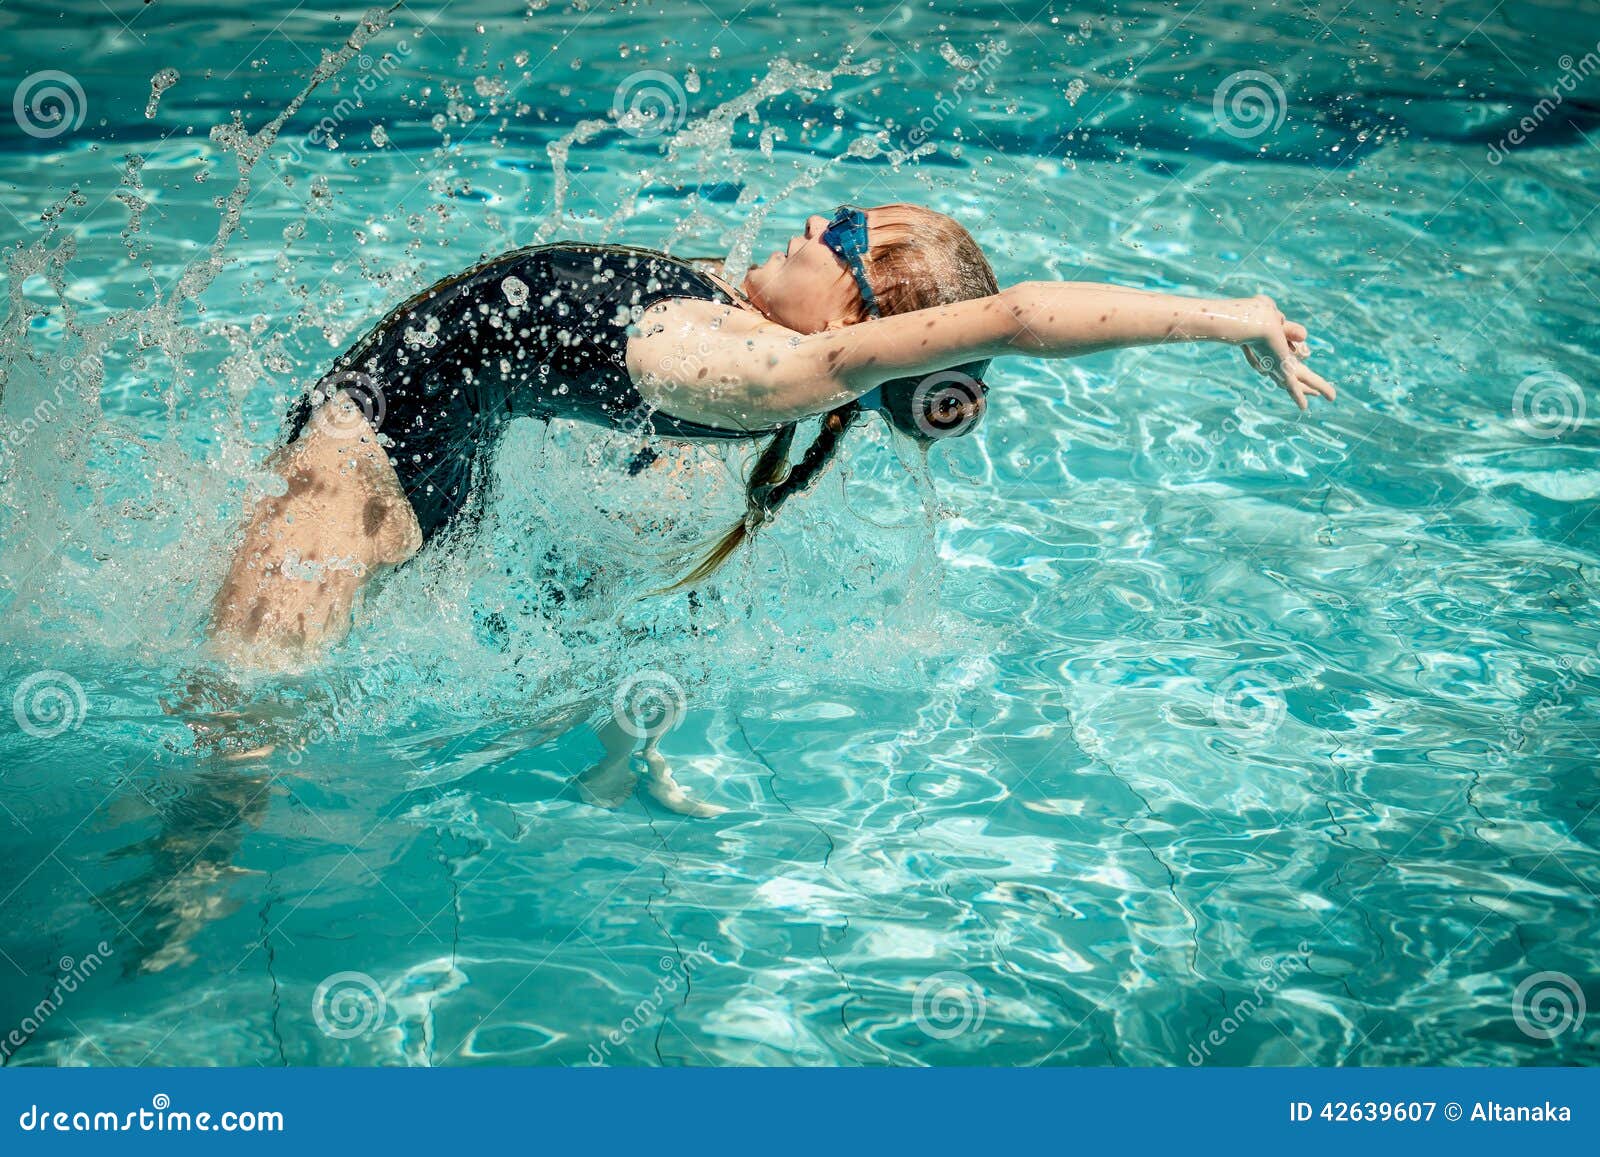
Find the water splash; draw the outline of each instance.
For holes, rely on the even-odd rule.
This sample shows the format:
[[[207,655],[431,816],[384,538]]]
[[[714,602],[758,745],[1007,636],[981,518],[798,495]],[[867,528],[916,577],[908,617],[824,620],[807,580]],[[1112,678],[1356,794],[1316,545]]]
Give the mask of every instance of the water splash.
[[[793,92],[807,98],[830,89],[837,77],[874,75],[880,67],[876,61],[856,63],[845,59],[831,69],[818,69],[780,58],[751,89],[718,105],[703,116],[690,120],[664,141],[662,165],[643,169],[634,194],[623,198],[600,230],[600,240],[610,239],[637,211],[643,192],[658,182],[672,181],[679,185],[746,184],[750,165],[734,146],[733,135],[741,119],[759,125],[761,106],[779,96]],[[563,219],[569,191],[568,167],[572,148],[588,144],[612,128],[637,131],[644,125],[636,111],[626,108],[614,111],[612,118],[588,118],[547,147],[552,169],[551,211],[535,232],[535,243],[547,240],[571,224]],[[685,201],[681,220],[659,247],[670,253],[676,243],[715,224],[700,214],[700,196],[697,191]],[[757,187],[748,184],[739,204],[757,200]],[[680,175],[685,159],[693,159],[692,182]],[[726,267],[736,276],[743,274],[732,252]],[[751,237],[761,226],[758,220],[746,227]],[[770,138],[763,153],[770,156]],[[698,91],[698,80],[689,91]],[[787,190],[773,199],[781,200]]]
[[[153,119],[157,114],[163,94],[179,82],[180,75],[177,69],[168,67],[161,70],[151,78],[151,89],[144,113],[146,119]]]
[[[198,254],[162,264],[165,245],[151,233],[150,155],[127,154],[115,196],[128,214],[120,235],[130,268],[143,272],[138,304],[85,310],[76,291],[74,218],[86,205],[76,189],[46,211],[41,235],[6,255],[11,307],[0,333],[5,453],[0,465],[6,544],[0,555],[0,605],[21,653],[53,653],[66,630],[87,647],[179,671],[193,666],[208,604],[244,505],[282,482],[261,466],[261,434],[276,425],[266,401],[314,378],[351,335],[351,313],[310,239],[348,215],[344,177],[329,163],[302,185],[300,142],[283,149],[279,137],[320,88],[357,65],[356,89],[376,69],[365,47],[391,27],[391,9],[373,9],[259,128],[237,113],[205,134],[212,147],[196,180],[231,164],[233,181],[215,198],[216,222]],[[394,653],[408,655],[405,678],[423,699],[476,715],[571,713],[642,663],[681,671],[701,704],[727,690],[726,653],[690,640],[714,634],[754,666],[799,662],[805,647],[782,621],[831,619],[829,584],[795,578],[793,554],[805,524],[799,512],[692,607],[639,598],[694,552],[709,530],[741,516],[743,451],[675,446],[637,479],[613,469],[636,450],[613,432],[514,425],[498,458],[497,502],[478,534],[439,544],[368,592],[362,629],[332,657],[323,675],[293,685],[244,679],[234,690],[288,698],[306,713],[300,724],[256,723],[242,729],[244,746],[257,739],[293,746],[355,673]],[[775,148],[788,138],[782,123],[762,123],[763,110],[777,100],[816,101],[842,77],[874,76],[879,62],[844,60],[826,69],[778,59],[759,80],[659,139],[658,156],[622,188],[591,240],[615,238],[662,186],[688,191],[660,249],[723,230],[699,187],[739,184],[744,221],[721,235],[729,275],[738,277],[772,208],[822,180],[844,160],[906,159],[881,133],[866,133],[784,181],[771,179]],[[427,210],[373,214],[352,231],[357,250],[406,224],[405,252],[419,256],[430,233],[445,244],[476,191],[458,146],[479,122],[472,100],[510,107],[515,91],[480,74],[473,85],[441,84],[440,148],[426,176]],[[866,546],[826,515],[803,533],[856,588],[895,588],[890,605],[930,607],[900,590],[899,574],[925,574],[933,557],[928,518],[884,535],[871,519],[857,524],[877,539]],[[548,209],[532,239],[580,235],[568,213],[573,152],[635,125],[629,110],[583,121],[549,143]],[[302,212],[280,227],[284,240],[252,282],[240,270],[263,265],[259,248],[242,243],[275,162],[286,186],[307,190]],[[332,274],[361,272],[380,307],[417,282],[476,259],[473,253],[425,265],[331,261]],[[241,318],[232,294],[252,289],[298,309],[281,323],[269,310]],[[395,119],[347,126],[383,150],[397,147]],[[912,642],[881,646],[861,648],[867,665],[911,661]],[[350,724],[377,734],[393,716],[382,696]],[[151,79],[150,116],[179,77],[165,68]],[[756,150],[735,143],[746,124],[761,128]],[[318,333],[326,347],[308,350],[299,331]],[[488,201],[482,220],[497,227]]]

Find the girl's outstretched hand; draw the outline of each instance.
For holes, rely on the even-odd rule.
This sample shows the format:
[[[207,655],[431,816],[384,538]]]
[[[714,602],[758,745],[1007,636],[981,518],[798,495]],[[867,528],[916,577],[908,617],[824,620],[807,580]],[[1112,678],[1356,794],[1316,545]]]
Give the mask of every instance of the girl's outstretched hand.
[[[1333,386],[1306,366],[1303,359],[1309,356],[1306,328],[1298,323],[1288,321],[1270,297],[1260,295],[1243,302],[1249,321],[1250,335],[1238,343],[1251,367],[1268,377],[1288,393],[1302,412],[1308,409],[1308,396],[1317,395],[1331,401],[1337,397]]]

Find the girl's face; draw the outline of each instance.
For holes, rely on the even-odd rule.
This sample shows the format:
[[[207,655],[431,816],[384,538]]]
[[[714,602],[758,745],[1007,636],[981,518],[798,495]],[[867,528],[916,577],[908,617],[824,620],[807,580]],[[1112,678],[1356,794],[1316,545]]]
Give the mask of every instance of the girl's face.
[[[859,292],[847,265],[822,242],[821,236],[831,217],[815,214],[806,219],[803,233],[790,238],[785,248],[774,252],[764,263],[748,270],[742,289],[756,307],[771,320],[799,333],[813,333],[846,324],[857,317],[862,307]],[[879,209],[867,210],[869,232],[880,223]]]

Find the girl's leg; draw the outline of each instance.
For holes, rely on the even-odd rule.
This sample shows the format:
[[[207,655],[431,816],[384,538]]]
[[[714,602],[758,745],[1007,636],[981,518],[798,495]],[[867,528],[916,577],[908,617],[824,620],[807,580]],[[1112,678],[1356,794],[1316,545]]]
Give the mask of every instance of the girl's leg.
[[[661,806],[677,814],[699,818],[708,818],[726,813],[730,809],[693,798],[676,780],[671,767],[658,749],[658,737],[651,737],[645,744],[642,753],[647,769],[645,781],[647,791]]]
[[[579,775],[574,782],[580,798],[593,805],[606,808],[618,808],[631,797],[639,781],[631,762],[636,753],[642,755],[646,766],[645,784],[648,792],[662,807],[679,815],[706,818],[726,813],[727,808],[694,799],[677,783],[670,766],[658,747],[659,735],[641,737],[624,727],[614,715],[594,729],[606,753],[601,760]]]
[[[639,738],[621,727],[615,718],[609,718],[596,727],[595,732],[605,751],[601,760],[576,777],[574,784],[581,799],[590,804],[605,808],[618,808],[631,797],[637,785],[637,776],[632,767],[632,758],[639,745]]]
[[[307,660],[322,646],[340,640],[349,628],[352,608],[358,593],[379,568],[404,562],[421,548],[421,531],[388,458],[357,406],[341,393],[313,415],[299,438],[269,464],[284,479],[284,494],[264,497],[253,510],[214,603],[210,631],[213,645],[228,659],[260,666],[288,666]]]

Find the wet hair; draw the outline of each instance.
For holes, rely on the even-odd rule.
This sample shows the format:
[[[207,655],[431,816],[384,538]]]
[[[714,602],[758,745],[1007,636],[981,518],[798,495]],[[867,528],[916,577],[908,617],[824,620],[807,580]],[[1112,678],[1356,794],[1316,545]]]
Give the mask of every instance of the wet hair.
[[[994,295],[1000,290],[989,262],[969,232],[952,218],[920,206],[899,203],[881,207],[897,210],[897,219],[873,228],[866,267],[882,317]],[[679,589],[706,579],[790,498],[811,488],[834,458],[843,437],[863,412],[858,400],[824,414],[817,435],[796,464],[788,459],[798,425],[783,425],[753,464],[747,484],[745,515],[687,575],[668,589]],[[893,427],[922,442],[969,433],[987,409],[982,376],[987,360],[932,374],[891,380],[880,386],[881,412]],[[865,304],[857,297],[849,323],[869,320]]]

